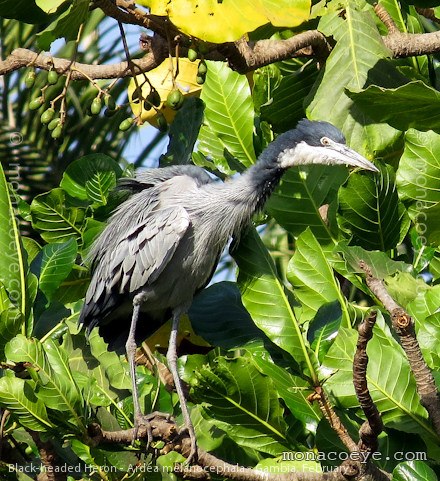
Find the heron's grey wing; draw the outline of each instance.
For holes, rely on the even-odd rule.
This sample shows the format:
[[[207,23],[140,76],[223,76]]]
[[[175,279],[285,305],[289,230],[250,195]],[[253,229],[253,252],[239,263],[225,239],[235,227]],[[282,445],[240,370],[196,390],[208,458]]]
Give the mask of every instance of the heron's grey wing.
[[[157,210],[149,214],[147,218],[139,220],[136,226],[127,231],[121,239],[112,254],[107,265],[105,276],[107,280],[106,285],[111,289],[116,287],[119,293],[133,293],[145,286],[155,281],[171,259],[190,224],[190,219],[186,210],[180,206]]]

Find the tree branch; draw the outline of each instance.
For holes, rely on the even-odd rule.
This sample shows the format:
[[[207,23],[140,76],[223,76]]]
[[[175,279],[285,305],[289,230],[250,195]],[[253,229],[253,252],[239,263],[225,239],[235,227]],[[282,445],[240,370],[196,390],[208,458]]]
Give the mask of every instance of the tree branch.
[[[123,78],[132,74],[127,62],[123,62],[107,65],[92,65],[75,62],[67,59],[56,58],[47,54],[38,54],[30,50],[22,48],[14,49],[6,59],[0,62],[0,75],[6,74],[24,67],[32,66],[46,70],[53,69],[60,74],[64,74],[72,69],[72,79],[74,80]],[[154,37],[150,39],[150,50],[143,58],[132,60],[133,67],[137,74],[150,70],[160,65],[166,57],[166,50],[164,47],[164,41],[159,37]]]
[[[415,379],[417,388],[421,403],[427,411],[436,433],[440,436],[440,401],[436,385],[433,376],[424,359],[418,342],[415,334],[414,323],[410,315],[399,305],[394,300],[387,291],[383,280],[374,277],[369,266],[362,260],[359,264],[361,268],[366,274],[366,282],[371,291],[383,305],[390,314],[393,327],[399,337],[402,346],[409,362],[410,367]]]
[[[211,454],[198,448],[197,466],[175,466],[175,473],[184,479],[201,480],[209,479],[210,473],[236,481],[348,481],[363,480],[368,474],[377,480],[388,480],[389,478],[376,467],[370,463],[366,463],[361,460],[346,460],[335,470],[323,473],[303,472],[292,472],[280,474],[275,474],[260,470],[253,469],[227,463]],[[174,420],[158,415],[150,418],[150,425],[153,439],[162,441],[166,444],[161,451],[161,455],[173,451],[180,452],[185,458],[189,456],[191,449],[191,441],[186,433],[179,433]],[[90,443],[95,446],[102,444],[111,444],[120,443],[129,445],[133,441],[134,429],[113,432],[105,431],[96,423],[89,426]],[[147,439],[147,429],[144,425],[137,432],[138,439]]]
[[[372,331],[376,321],[377,311],[372,311],[359,326],[358,330],[359,334],[353,365],[353,382],[358,400],[367,420],[361,427],[359,434],[360,436],[359,448],[361,451],[376,452],[378,449],[378,437],[383,429],[383,424],[379,412],[370,395],[366,378],[368,361],[368,356],[366,350],[368,342],[373,336]]]
[[[358,447],[349,434],[347,430],[329,402],[327,397],[322,387],[317,385],[314,392],[308,398],[309,402],[317,401],[322,413],[329,423],[332,428],[337,434],[340,439],[350,452],[358,451]]]

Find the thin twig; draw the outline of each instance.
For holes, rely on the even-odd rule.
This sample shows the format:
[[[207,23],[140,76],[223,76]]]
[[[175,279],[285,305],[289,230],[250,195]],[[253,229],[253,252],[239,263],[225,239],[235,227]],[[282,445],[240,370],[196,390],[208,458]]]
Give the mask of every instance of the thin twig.
[[[350,452],[354,452],[358,450],[357,444],[353,440],[337,414],[336,413],[330,403],[322,387],[317,385],[313,394],[308,397],[308,401],[317,401],[322,413],[329,423],[332,428],[337,434],[340,439]]]
[[[418,342],[416,337],[413,319],[400,305],[395,302],[388,292],[382,279],[375,278],[372,274],[371,269],[365,262],[361,261],[359,264],[361,268],[366,274],[366,282],[371,291],[390,314],[393,327],[399,338],[408,360],[410,367],[415,379],[420,401],[427,411],[436,433],[440,436],[440,399],[434,379],[431,372],[424,359]]]

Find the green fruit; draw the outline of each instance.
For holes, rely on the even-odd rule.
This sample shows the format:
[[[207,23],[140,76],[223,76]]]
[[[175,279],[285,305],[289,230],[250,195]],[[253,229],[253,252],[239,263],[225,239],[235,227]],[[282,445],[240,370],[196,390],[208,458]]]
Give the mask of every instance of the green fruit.
[[[53,131],[60,123],[60,119],[58,118],[54,118],[56,119],[51,120],[48,125],[48,129],[49,131]]]
[[[90,108],[92,115],[97,115],[100,113],[102,106],[102,101],[100,97],[95,97],[97,98],[93,99],[92,103]]]
[[[167,131],[168,127],[168,124],[163,114],[159,113],[156,120],[157,121],[158,129],[162,132],[163,132]]]
[[[29,103],[29,109],[31,110],[35,110],[39,109],[44,102],[44,100],[42,96],[39,97],[33,100]]]
[[[170,92],[167,97],[166,104],[169,107],[175,110],[179,109],[182,105],[184,100],[184,97],[180,91],[181,90],[175,89]]]
[[[159,94],[157,90],[154,89],[148,94],[147,99],[152,105],[156,107],[160,106],[161,102],[160,94]]]
[[[62,133],[62,127],[63,126],[59,125],[52,131],[51,135],[53,139],[57,139],[61,137]]]
[[[43,112],[40,118],[42,124],[48,124],[53,118],[55,114],[55,110],[53,108],[49,108]]]
[[[35,82],[36,78],[36,74],[34,70],[30,70],[32,71],[29,71],[25,79],[25,84],[27,88],[32,88]]]
[[[114,99],[111,95],[107,94],[106,96],[105,94],[104,101],[105,105],[108,109],[108,110],[112,111],[116,110],[116,103]]]
[[[197,75],[196,79],[196,83],[200,85],[204,84],[205,80],[205,76],[203,75]]]
[[[192,62],[194,62],[198,57],[198,53],[195,49],[191,48],[189,48],[188,51],[188,59]]]
[[[122,121],[119,126],[119,130],[124,131],[128,131],[134,122],[134,119],[130,117]]]
[[[34,452],[33,451],[32,447],[28,445],[25,450],[25,454],[29,456],[30,455]]]
[[[203,60],[199,63],[198,68],[198,75],[202,76],[205,75],[206,75],[208,69],[207,68],[206,62]]]
[[[54,70],[50,70],[48,73],[48,75],[47,80],[50,85],[53,85],[57,83],[59,77],[57,72]]]

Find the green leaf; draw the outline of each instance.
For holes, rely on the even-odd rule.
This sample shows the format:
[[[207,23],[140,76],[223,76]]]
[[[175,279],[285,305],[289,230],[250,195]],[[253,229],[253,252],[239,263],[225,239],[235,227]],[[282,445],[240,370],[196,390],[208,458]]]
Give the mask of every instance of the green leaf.
[[[62,189],[56,188],[47,193],[42,194],[35,197],[31,205],[32,225],[36,230],[40,232],[42,238],[48,242],[64,242],[73,237],[80,243],[85,221],[85,209],[68,205],[65,193]]]
[[[10,299],[21,313],[25,315],[27,309],[26,302],[26,282],[25,275],[27,269],[26,262],[23,256],[23,250],[17,223],[14,213],[14,208],[2,166],[0,164],[0,223],[2,227],[0,230],[0,251],[2,254],[0,257],[0,282],[6,290]]]
[[[200,292],[195,298],[189,311],[189,316],[191,320],[191,324],[196,334],[201,336],[211,344],[217,346],[227,349],[239,347],[253,339],[265,337],[264,333],[259,330],[255,325],[251,317],[243,305],[239,289],[235,283],[229,282],[220,282],[209,287]],[[208,318],[210,322],[206,322]]]
[[[65,3],[65,0],[35,0],[35,2],[38,6],[39,7],[47,13],[49,14],[51,13],[55,13],[62,4]]]
[[[23,319],[22,315],[9,298],[4,286],[0,284],[0,358],[3,362],[5,360],[4,349],[7,343],[19,333],[21,329]]]
[[[2,18],[15,19],[23,22],[35,24],[39,24],[49,22],[50,18],[37,4],[36,0],[0,0],[0,17]]]
[[[44,246],[34,262],[40,265],[39,280],[39,288],[50,302],[54,293],[59,287],[61,283],[69,274],[75,262],[77,251],[77,244],[75,238],[71,238],[63,243],[48,244]]]
[[[273,97],[268,103],[261,105],[261,119],[269,122],[275,131],[280,132],[284,132],[294,127],[295,124],[305,116],[304,99],[308,95],[317,76],[317,70],[315,64],[299,69],[290,75],[284,76],[279,84],[273,91]]]
[[[37,369],[39,381],[35,388],[38,399],[42,401],[45,405],[53,410],[62,412],[68,415],[68,420],[72,420],[75,426],[83,432],[86,430],[82,417],[81,398],[77,387],[72,377],[68,363],[68,356],[55,342],[49,339],[43,345],[38,339],[28,339],[20,334],[13,338],[6,347],[5,352],[8,360],[15,362],[23,362],[31,364],[32,368]]]
[[[434,471],[425,463],[421,461],[407,461],[399,464],[393,471],[392,481],[437,481],[438,479]]]
[[[37,41],[38,47],[42,50],[49,50],[52,43],[59,38],[65,38],[66,42],[77,39],[78,33],[81,26],[86,20],[88,13],[88,0],[74,0],[68,8],[62,13],[44,30],[37,35]],[[49,13],[58,6],[53,4],[48,6]]]
[[[372,85],[361,91],[349,91],[348,96],[356,101],[356,105],[360,107],[377,122],[385,122],[400,130],[406,131],[410,128],[416,128],[423,131],[428,130],[434,130],[438,131],[440,128],[440,92],[421,81],[414,81],[392,89],[388,89],[380,86]]]
[[[364,276],[364,272],[360,267],[358,262],[363,261],[371,268],[372,276],[382,279],[401,271],[404,272],[408,272],[412,270],[412,266],[403,262],[392,260],[386,253],[378,251],[368,251],[358,246],[347,246],[345,242],[340,242],[335,248],[335,252],[340,252],[343,256],[345,260],[345,268],[341,269],[341,264],[337,262],[338,263],[333,264],[335,269],[342,273],[345,276],[347,272],[350,273],[362,273]]]
[[[440,202],[440,191],[438,188],[438,181],[440,178],[440,157],[437,152],[440,152],[440,135],[433,132],[420,132],[410,128],[405,135],[405,147],[396,174],[396,179],[399,195],[403,201],[409,205],[409,212],[412,217],[420,216],[420,224],[425,225],[425,219],[423,213],[425,209],[435,206]]]
[[[205,410],[216,426],[223,430],[239,445],[256,449],[260,451],[274,455],[279,455],[286,447],[286,434],[287,426],[283,418],[283,413],[272,380],[268,377],[261,374],[248,359],[244,358],[229,360],[218,358],[211,366],[206,365],[196,372],[196,380],[192,383],[192,388],[195,398],[206,404]]]
[[[373,338],[368,344],[367,352],[369,359],[367,374],[367,380],[370,393],[382,417],[385,426],[405,432],[417,433],[428,438],[436,438],[428,420],[426,411],[421,405],[417,394],[415,382],[410,370],[408,362],[400,346],[388,331],[381,315],[378,315],[378,321],[373,332]],[[353,360],[358,335],[356,330],[341,328],[336,339],[323,362],[323,367],[334,372],[326,381],[325,386],[337,399],[340,406],[344,408],[358,408],[359,404],[355,394],[352,379]]]
[[[208,72],[201,96],[206,105],[204,123],[200,130],[198,150],[205,155],[213,157],[214,163],[225,156],[224,150],[236,158],[247,168],[255,162],[255,154],[253,144],[254,112],[252,99],[249,84],[246,77],[233,71],[222,62],[209,62]]]
[[[317,120],[324,119],[341,128],[346,135],[348,145],[370,158],[396,141],[401,133],[386,124],[379,125],[374,123],[353,101],[347,94],[346,89],[363,89],[373,70],[380,60],[389,56],[389,52],[385,46],[375,24],[372,13],[365,11],[359,11],[355,2],[349,2],[344,5],[344,20],[339,16],[339,12],[330,13],[321,18],[318,28],[327,36],[333,36],[337,41],[336,45],[326,61],[325,69],[322,69],[313,89],[306,100],[308,117]]]
[[[161,164],[186,164],[190,163],[191,157],[200,129],[203,120],[204,108],[204,102],[197,98],[187,98],[183,104],[182,108],[178,110],[174,119],[170,127],[169,135],[170,139],[166,154],[161,157]]]
[[[320,410],[316,403],[310,403],[308,396],[313,393],[314,389],[310,382],[290,373],[285,367],[274,363],[269,354],[260,341],[255,341],[248,344],[244,347],[251,355],[251,359],[254,364],[261,372],[272,380],[280,398],[282,398],[295,418],[300,420],[304,426],[308,431],[315,432],[319,421],[322,417]]]
[[[116,179],[122,176],[122,170],[118,163],[108,156],[104,154],[90,154],[75,161],[68,166],[63,175],[60,185],[69,195],[78,199],[85,200],[90,200],[99,205],[106,204],[106,200],[109,192],[116,184]]]
[[[336,198],[338,188],[347,179],[347,169],[343,167],[325,166],[310,166],[298,169],[294,168],[289,170],[283,177],[279,186],[272,195],[267,204],[266,209],[282,227],[297,237],[309,226],[317,239],[326,243],[331,242],[333,235],[327,219],[323,218],[319,210],[322,205],[330,202]]]
[[[108,380],[111,385],[118,389],[131,389],[131,381],[128,372],[128,365],[122,363],[120,357],[114,352],[108,350],[108,346],[99,335],[96,329],[89,336],[90,349],[92,354],[99,362],[102,369],[103,369]]]
[[[55,427],[49,419],[46,411],[46,407],[44,402],[36,397],[35,392],[35,382],[28,381],[8,375],[0,378],[0,403],[2,407],[9,410],[18,423],[26,428],[36,431],[43,432]]]
[[[409,227],[409,219],[403,205],[399,201],[394,178],[394,171],[391,166],[383,166],[380,177],[366,174],[351,175],[346,185],[339,190],[339,210],[338,221],[341,228],[352,235],[351,242],[370,250],[377,249],[384,251],[392,249],[401,242]]]
[[[347,308],[346,300],[340,289],[339,284],[334,275],[333,271],[321,246],[309,228],[308,228],[297,239],[295,252],[288,266],[287,278],[294,288],[295,295],[300,302],[302,311],[301,315],[300,322],[309,321],[315,317],[319,309],[325,304],[335,301],[339,301],[343,314],[343,322],[346,327],[351,326],[350,317]]]
[[[300,364],[305,364],[309,370],[312,377],[314,372],[313,361],[310,357],[309,345],[303,334],[302,328],[293,311],[293,300],[277,274],[275,265],[262,241],[254,229],[249,229],[247,233],[243,236],[238,248],[232,253],[239,267],[238,285],[242,294],[243,303],[258,328],[262,330],[272,342],[289,353]]]

